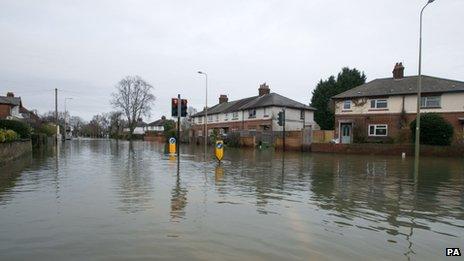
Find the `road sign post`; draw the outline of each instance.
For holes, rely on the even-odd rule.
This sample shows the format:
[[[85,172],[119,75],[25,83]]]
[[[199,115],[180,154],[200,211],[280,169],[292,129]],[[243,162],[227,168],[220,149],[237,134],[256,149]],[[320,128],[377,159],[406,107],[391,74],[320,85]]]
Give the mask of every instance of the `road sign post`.
[[[217,159],[219,162],[220,163],[223,158],[224,152],[224,144],[222,140],[218,140],[217,142],[216,140],[215,151],[215,155]]]

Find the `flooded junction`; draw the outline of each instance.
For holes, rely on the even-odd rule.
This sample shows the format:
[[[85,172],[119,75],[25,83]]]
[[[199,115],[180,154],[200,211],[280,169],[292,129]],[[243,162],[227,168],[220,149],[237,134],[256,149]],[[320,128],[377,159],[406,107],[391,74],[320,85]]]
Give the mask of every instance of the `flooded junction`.
[[[412,158],[304,153],[282,153],[271,150],[242,150],[226,148],[223,163],[218,165],[211,150],[205,159],[202,146],[183,146],[179,169],[176,161],[165,154],[165,147],[158,143],[103,140],[76,140],[62,144],[58,151],[36,152],[31,156],[0,167],[0,260],[60,260],[64,259],[83,260],[169,259],[184,260],[363,260],[368,259],[403,260],[435,260],[444,258],[445,247],[464,247],[464,160],[460,158],[424,158],[421,163],[419,177],[413,176],[413,163]]]

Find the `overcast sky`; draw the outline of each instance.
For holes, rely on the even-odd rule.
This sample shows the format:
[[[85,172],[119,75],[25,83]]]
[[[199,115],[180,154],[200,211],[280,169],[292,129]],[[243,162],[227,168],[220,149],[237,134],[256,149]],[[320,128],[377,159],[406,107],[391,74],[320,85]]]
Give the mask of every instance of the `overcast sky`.
[[[355,67],[365,72],[369,80],[381,77],[390,77],[395,62],[404,62],[406,75],[417,74],[419,11],[425,0],[324,0],[240,1],[236,0],[184,1],[82,1],[41,1],[0,0],[0,96],[11,90],[23,99],[23,105],[30,109],[38,109],[40,113],[54,109],[54,88],[59,88],[59,109],[63,109],[64,97],[73,97],[68,106],[71,115],[78,115],[88,120],[95,114],[112,110],[109,100],[115,84],[126,75],[139,75],[154,86],[154,94],[157,98],[151,117],[144,119],[150,121],[170,113],[170,99],[179,93],[189,100],[189,104],[199,109],[204,105],[204,78],[195,72],[202,69],[209,74],[209,105],[217,104],[219,94],[227,94],[230,100],[256,95],[260,83],[267,82],[273,91],[306,104],[310,101],[311,91],[320,79],[337,73],[344,66]],[[423,70],[424,74],[464,81],[464,0],[437,0],[425,11],[424,28]]]

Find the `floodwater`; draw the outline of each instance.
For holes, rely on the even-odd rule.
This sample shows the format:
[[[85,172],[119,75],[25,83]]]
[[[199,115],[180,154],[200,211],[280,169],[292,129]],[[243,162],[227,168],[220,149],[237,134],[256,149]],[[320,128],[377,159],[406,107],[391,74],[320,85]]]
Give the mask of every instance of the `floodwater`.
[[[63,144],[57,151],[40,151],[9,164],[0,167],[0,260],[264,260],[437,260],[445,258],[445,247],[459,247],[464,251],[464,158],[427,158],[421,161],[421,170],[418,178],[413,175],[413,162],[410,158],[299,153],[280,153],[272,151],[226,149],[224,162],[219,167],[210,152],[205,159],[201,146],[184,146],[178,170],[176,161],[164,153],[164,146],[157,143],[102,140],[77,140]]]

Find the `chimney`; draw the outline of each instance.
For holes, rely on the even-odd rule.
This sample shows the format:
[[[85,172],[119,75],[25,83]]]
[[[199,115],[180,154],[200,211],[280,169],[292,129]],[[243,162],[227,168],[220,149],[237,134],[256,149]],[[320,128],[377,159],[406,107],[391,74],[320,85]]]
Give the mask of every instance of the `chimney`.
[[[258,90],[259,92],[259,96],[262,96],[270,93],[270,89],[268,85],[266,83],[262,83],[264,84],[261,84]]]
[[[221,94],[219,98],[219,104],[225,103],[228,102],[228,98],[227,95],[225,95]]]
[[[393,78],[397,80],[400,79],[404,78],[404,71],[405,67],[403,65],[401,61],[400,63],[396,63],[394,68],[393,71]]]
[[[160,118],[163,120],[166,120],[166,117],[164,115]]]
[[[12,98],[14,97],[14,93],[12,92],[7,92],[6,96]]]

